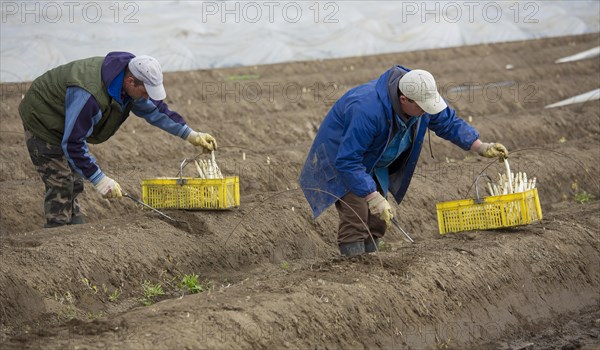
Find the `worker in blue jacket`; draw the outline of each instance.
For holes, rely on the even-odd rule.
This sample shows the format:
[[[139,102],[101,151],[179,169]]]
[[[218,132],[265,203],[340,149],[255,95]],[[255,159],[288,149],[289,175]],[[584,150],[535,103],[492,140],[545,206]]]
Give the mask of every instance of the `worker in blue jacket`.
[[[484,143],[480,141],[478,131],[457,116],[455,111],[446,104],[437,91],[435,80],[429,72],[422,70],[410,70],[401,66],[395,66],[377,79],[351,89],[336,102],[323,121],[312,145],[300,176],[300,184],[316,218],[334,202],[340,218],[337,241],[342,255],[351,256],[375,251],[379,240],[390,226],[394,214],[386,197],[389,190],[398,203],[402,201],[414,172],[427,128],[465,150],[472,150],[485,157],[508,158],[508,150],[500,143]]]

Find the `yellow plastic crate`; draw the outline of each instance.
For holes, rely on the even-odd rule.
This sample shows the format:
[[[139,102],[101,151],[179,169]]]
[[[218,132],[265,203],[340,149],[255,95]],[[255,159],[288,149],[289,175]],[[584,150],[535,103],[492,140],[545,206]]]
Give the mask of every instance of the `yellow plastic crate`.
[[[436,203],[439,230],[440,234],[473,230],[484,230],[514,226],[525,225],[538,221],[542,219],[542,213],[538,195],[537,188],[535,188],[524,192],[512,194],[485,197],[480,201],[473,199],[469,199]]]
[[[239,176],[221,178],[219,179],[205,179],[184,177],[171,178],[149,179],[142,180],[142,196],[143,202],[157,209],[187,209],[191,210],[208,209],[227,209],[240,206]]]

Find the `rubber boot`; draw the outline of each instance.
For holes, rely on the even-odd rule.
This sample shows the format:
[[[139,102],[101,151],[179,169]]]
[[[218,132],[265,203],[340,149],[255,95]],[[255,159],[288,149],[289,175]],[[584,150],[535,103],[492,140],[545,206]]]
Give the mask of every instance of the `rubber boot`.
[[[360,241],[362,242],[345,243],[339,244],[339,247],[341,255],[346,256],[353,256],[360,255],[365,253],[365,247],[364,242]]]
[[[373,239],[370,238],[372,237],[370,237],[366,239],[364,244],[365,246],[365,252],[368,253],[372,253],[378,251],[379,248],[379,244],[381,240],[378,238],[374,238],[375,243],[373,243]]]
[[[72,225],[83,224],[85,223],[83,215],[75,215],[77,216],[73,216],[70,223],[68,224]]]

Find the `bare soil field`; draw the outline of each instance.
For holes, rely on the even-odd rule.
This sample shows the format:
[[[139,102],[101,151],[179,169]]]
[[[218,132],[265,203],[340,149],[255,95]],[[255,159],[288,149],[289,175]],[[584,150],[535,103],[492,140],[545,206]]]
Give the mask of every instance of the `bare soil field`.
[[[87,224],[42,230],[44,189],[27,152],[17,106],[29,83],[1,84],[0,129],[0,347],[35,349],[241,349],[352,349],[375,348],[398,349],[596,349],[600,347],[600,205],[594,198],[600,197],[600,100],[551,109],[543,106],[600,87],[600,59],[555,64],[554,60],[600,45],[600,34],[320,61],[171,73],[165,75],[169,106],[182,114],[194,129],[211,133],[221,144],[216,157],[224,173],[241,177],[241,207],[226,211],[165,211],[182,223],[168,221],[125,198],[111,202],[100,198],[88,183],[81,200]],[[381,252],[353,258],[340,258],[336,245],[337,213],[332,207],[315,221],[296,180],[318,126],[334,101],[350,88],[375,78],[395,64],[432,71],[450,105],[479,130],[482,140],[502,142],[511,150],[511,168],[537,177],[544,220],[538,224],[498,230],[439,235],[435,211],[436,202],[474,197],[473,180],[482,171],[495,176],[502,165],[466,152],[432,134],[431,149],[426,144],[406,199],[396,207],[400,224],[416,241],[408,244],[396,228],[388,232]],[[118,180],[126,191],[141,197],[141,179],[177,175],[180,160],[197,155],[192,146],[132,116],[111,140],[89,147],[105,172]],[[178,284],[184,275],[198,274],[205,291],[192,295]],[[164,294],[149,305],[142,305],[144,281],[161,285]]]

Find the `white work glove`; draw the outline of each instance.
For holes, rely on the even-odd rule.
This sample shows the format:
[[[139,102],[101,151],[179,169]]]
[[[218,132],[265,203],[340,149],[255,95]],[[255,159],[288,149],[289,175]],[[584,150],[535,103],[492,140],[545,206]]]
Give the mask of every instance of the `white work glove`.
[[[118,198],[122,198],[122,193],[120,185],[114,180],[108,176],[104,176],[98,183],[93,186],[97,192],[101,194],[103,198],[107,199]]]
[[[499,158],[502,162],[506,158],[508,158],[508,151],[505,146],[499,143],[483,143],[478,147],[477,153],[481,156],[489,158]]]
[[[186,139],[186,140],[195,146],[199,146],[203,147],[206,152],[210,152],[217,149],[217,144],[215,138],[210,135],[211,134],[197,132],[192,130]]]
[[[365,197],[368,204],[369,209],[372,214],[377,215],[385,222],[388,228],[392,227],[391,226],[391,221],[394,217],[393,212],[391,206],[387,200],[378,192],[374,192]]]

